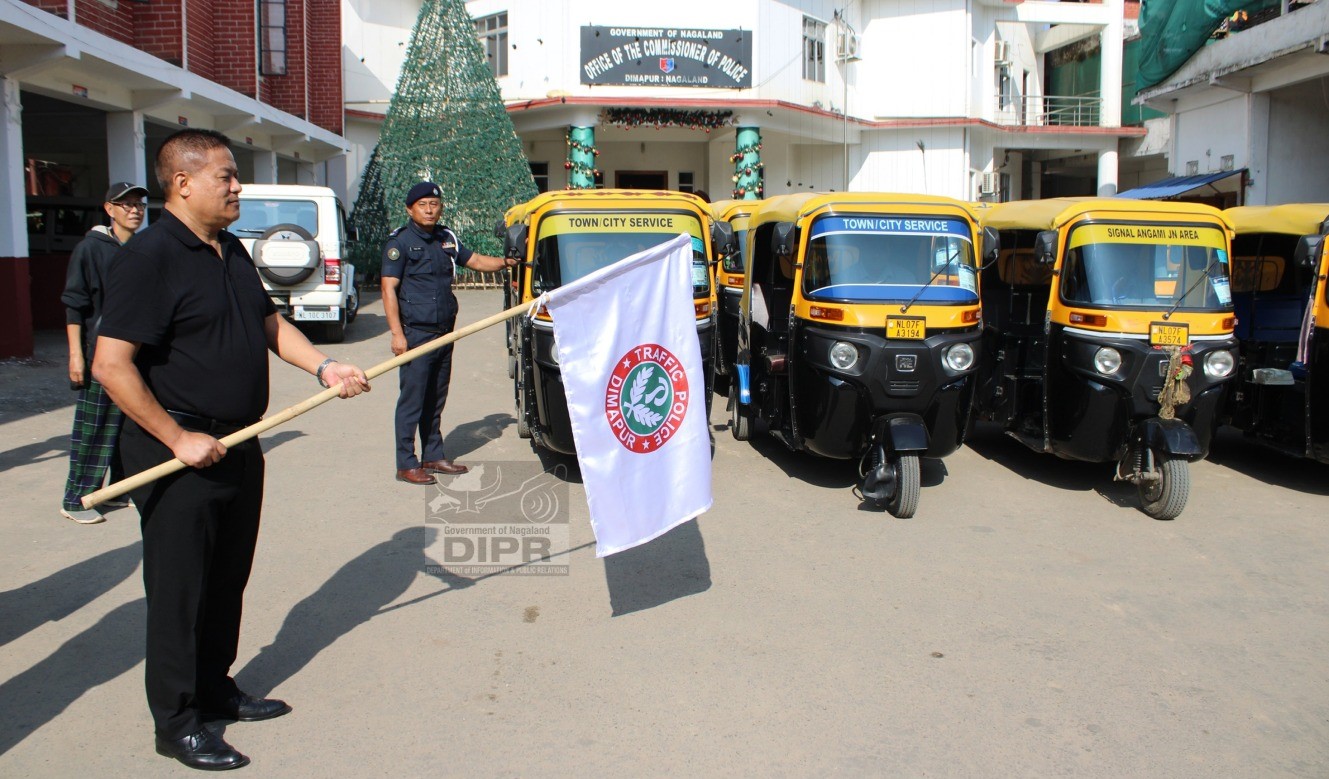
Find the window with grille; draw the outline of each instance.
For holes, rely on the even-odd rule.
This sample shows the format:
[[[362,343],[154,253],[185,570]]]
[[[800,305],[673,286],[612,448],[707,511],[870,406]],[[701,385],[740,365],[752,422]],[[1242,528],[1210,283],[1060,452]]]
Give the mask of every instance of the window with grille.
[[[497,77],[508,75],[508,16],[507,11],[475,19],[477,36],[485,53],[492,72]]]
[[[804,16],[803,21],[803,78],[809,80],[825,83],[826,79],[826,54],[825,50],[826,30],[826,23]]]
[[[286,41],[286,0],[259,0],[259,58],[261,75],[287,75]]]
[[[546,162],[528,162],[536,186],[539,193],[543,193],[549,191],[549,164]]]

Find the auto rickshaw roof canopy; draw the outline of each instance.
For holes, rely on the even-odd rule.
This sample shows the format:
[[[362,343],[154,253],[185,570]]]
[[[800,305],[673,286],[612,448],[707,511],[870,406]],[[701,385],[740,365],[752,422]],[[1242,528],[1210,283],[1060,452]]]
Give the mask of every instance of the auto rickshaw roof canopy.
[[[628,210],[672,208],[683,208],[708,217],[712,214],[707,203],[693,194],[667,190],[600,189],[583,189],[579,190],[556,190],[542,193],[523,204],[519,204],[508,211],[505,218],[508,224],[514,224],[541,210],[593,210],[616,209]]]
[[[1238,234],[1257,233],[1272,233],[1298,236],[1319,234],[1322,225],[1329,216],[1329,204],[1285,204],[1273,206],[1245,206],[1229,208],[1223,212],[1234,226]]]
[[[760,200],[746,200],[724,199],[726,200],[713,201],[710,205],[710,211],[715,219],[727,221],[737,216],[749,215],[759,208],[764,201]]]
[[[823,208],[834,212],[903,213],[935,214],[941,211],[952,211],[954,216],[962,216],[972,223],[978,222],[971,204],[947,197],[908,193],[842,192],[821,193],[809,192],[773,196],[763,201],[761,206],[751,217],[748,229],[774,222],[794,222]]]
[[[1220,210],[1204,204],[1177,201],[1145,201],[1126,199],[1082,197],[1064,197],[1039,200],[1028,200],[997,203],[979,211],[979,218],[983,226],[1003,230],[1056,230],[1072,221],[1087,215],[1120,214],[1126,218],[1165,218],[1181,216],[1207,217],[1222,224],[1230,233],[1232,225]]]

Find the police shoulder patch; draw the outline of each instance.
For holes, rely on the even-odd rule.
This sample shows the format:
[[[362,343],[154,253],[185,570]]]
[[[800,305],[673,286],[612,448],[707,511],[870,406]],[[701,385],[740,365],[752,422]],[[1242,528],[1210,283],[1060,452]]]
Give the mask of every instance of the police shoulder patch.
[[[404,230],[406,226],[404,225],[392,230],[389,234],[389,238],[395,237]]]
[[[395,247],[393,247],[388,250],[387,255],[388,259],[393,260],[397,260],[400,256],[400,251]]]

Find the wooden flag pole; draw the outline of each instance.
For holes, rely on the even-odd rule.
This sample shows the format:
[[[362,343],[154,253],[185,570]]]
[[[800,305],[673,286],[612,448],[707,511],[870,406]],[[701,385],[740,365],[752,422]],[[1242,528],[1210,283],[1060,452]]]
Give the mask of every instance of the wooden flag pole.
[[[367,370],[366,377],[371,380],[424,355],[472,334],[517,316],[529,310],[531,303],[523,303],[464,327],[394,357]],[[301,415],[339,396],[339,387],[335,385],[299,403],[220,439],[221,443],[228,449]],[[176,458],[88,494],[80,500],[84,508],[89,509],[105,501],[117,497],[189,466]]]

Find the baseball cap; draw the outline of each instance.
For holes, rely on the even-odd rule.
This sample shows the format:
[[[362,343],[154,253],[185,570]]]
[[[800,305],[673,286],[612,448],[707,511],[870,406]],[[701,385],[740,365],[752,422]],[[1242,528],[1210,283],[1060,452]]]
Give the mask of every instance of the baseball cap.
[[[409,191],[405,199],[405,205],[409,207],[419,200],[426,197],[441,198],[441,193],[437,185],[432,182],[418,182]]]
[[[145,187],[128,182],[118,182],[111,185],[107,191],[103,202],[111,202],[118,201],[130,196],[147,196],[148,192]]]

